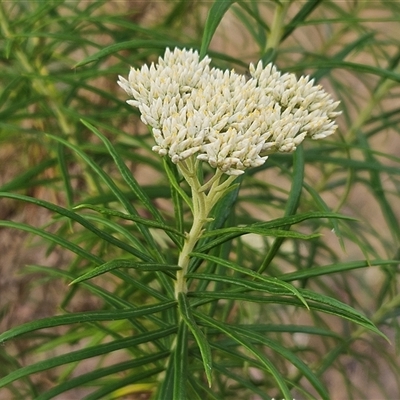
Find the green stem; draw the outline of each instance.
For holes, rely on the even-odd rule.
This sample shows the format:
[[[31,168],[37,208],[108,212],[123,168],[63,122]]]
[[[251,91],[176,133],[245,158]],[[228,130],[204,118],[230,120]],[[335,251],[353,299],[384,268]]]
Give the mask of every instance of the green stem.
[[[213,207],[224,194],[236,177],[232,176],[220,183],[223,173],[217,169],[213,178],[205,184],[201,186],[197,173],[198,164],[191,158],[190,158],[177,165],[180,171],[191,188],[193,205],[193,223],[191,229],[186,235],[184,243],[178,261],[178,265],[182,268],[177,273],[177,279],[175,285],[175,297],[178,298],[178,293],[187,293],[187,282],[185,277],[187,273],[190,260],[190,255],[201,236],[204,226],[209,220],[208,216]],[[206,195],[205,189],[210,187],[209,191]]]
[[[271,32],[267,42],[267,45],[264,53],[267,53],[268,50],[276,50],[279,45],[283,33],[284,23],[284,19],[291,2],[289,1],[282,4],[277,4],[272,24],[271,28]]]

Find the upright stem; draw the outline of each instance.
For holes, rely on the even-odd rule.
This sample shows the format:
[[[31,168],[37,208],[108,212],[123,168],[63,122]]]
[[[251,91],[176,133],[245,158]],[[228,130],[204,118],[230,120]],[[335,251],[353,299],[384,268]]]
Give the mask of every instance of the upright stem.
[[[201,235],[204,223],[206,222],[206,216],[197,215],[193,215],[193,224],[188,234],[187,233],[183,247],[179,257],[178,264],[181,268],[177,273],[177,278],[175,286],[175,295],[176,299],[180,292],[187,293],[187,287],[185,275],[187,274],[190,258],[189,254],[192,252],[195,246]]]
[[[267,42],[267,46],[265,50],[265,54],[269,49],[275,50],[279,45],[282,36],[284,24],[284,19],[286,15],[288,9],[292,1],[289,1],[282,4],[277,4],[276,7],[274,16],[271,28],[271,32]]]
[[[208,193],[205,193],[205,189],[209,187],[208,182],[202,186],[198,179],[197,172],[198,165],[191,158],[182,162],[182,165],[178,164],[180,171],[191,188],[193,205],[193,223],[190,230],[186,235],[184,243],[178,261],[178,265],[182,268],[177,273],[177,279],[175,285],[175,297],[177,298],[179,293],[187,293],[187,282],[185,277],[187,273],[190,260],[190,255],[201,236],[204,226],[208,221],[208,216],[211,210],[217,202],[222,196],[236,177],[234,176],[230,177],[221,183],[220,180],[223,174],[221,171],[217,170],[214,177],[210,179],[211,187]]]

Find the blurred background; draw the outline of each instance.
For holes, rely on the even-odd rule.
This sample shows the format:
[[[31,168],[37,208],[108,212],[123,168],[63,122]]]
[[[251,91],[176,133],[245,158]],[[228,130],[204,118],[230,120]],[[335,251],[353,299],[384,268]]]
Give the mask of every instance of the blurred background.
[[[151,139],[136,110],[125,104],[126,96],[116,83],[118,74],[127,77],[130,67],[157,60],[167,47],[199,48],[211,2],[191,0],[177,1],[58,1],[0,1],[0,191],[24,194],[68,207],[98,196],[107,196],[92,174],[76,155],[46,137],[46,133],[65,138],[87,153],[113,177],[115,167],[101,145],[80,121],[83,116],[110,138],[140,183],[153,190],[155,204],[166,211],[170,210],[157,156],[151,153]],[[305,143],[306,164],[304,196],[300,206],[302,211],[316,210],[319,197],[327,208],[358,219],[336,235],[329,223],[322,227],[309,226],[306,233],[318,229],[323,235],[318,245],[285,243],[280,261],[269,273],[291,272],[294,264],[304,267],[357,260],[399,259],[400,179],[400,142],[399,138],[400,104],[400,3],[388,1],[348,1],[286,1],[285,28],[276,39],[268,34],[276,22],[277,1],[237,1],[226,13],[212,39],[209,52],[215,65],[245,73],[249,62],[257,62],[270,46],[271,56],[280,69],[300,74],[310,74],[342,104],[338,132],[323,143]],[[400,399],[399,321],[400,303],[398,265],[383,265],[320,277],[310,286],[338,299],[367,314],[391,340],[391,345],[375,335],[359,333],[359,339],[350,343],[345,352],[326,363],[323,379],[334,399]],[[56,314],[66,305],[70,289],[66,280],[52,278],[28,266],[66,268],[72,261],[70,253],[26,232],[5,225],[0,225],[0,332],[19,324]],[[265,220],[281,216],[290,184],[290,155],[273,155],[268,161],[268,167],[252,171],[243,184],[240,206],[251,216],[265,216]],[[68,227],[55,220],[48,210],[6,198],[0,198],[0,219],[36,227],[47,226],[51,232],[69,236]],[[7,344],[7,355],[0,349],[0,376],[9,370],[38,360],[33,343],[28,338]],[[344,333],[350,329],[346,323],[333,317],[315,317],[304,311],[276,309],[275,320],[302,324],[310,322]],[[335,347],[328,339],[298,334],[296,344],[311,364]],[[99,298],[78,292],[67,305],[69,311],[95,310],[102,306]],[[269,243],[248,236],[243,252],[262,252]],[[34,375],[32,383],[44,389],[54,380],[53,371]],[[0,389],[0,398],[17,400],[19,391]],[[83,389],[57,399],[83,398]],[[80,66],[75,65],[93,55],[92,61]],[[127,398],[149,398],[145,389],[142,394]],[[64,328],[57,328],[48,335],[62,334]],[[309,4],[308,14],[300,15],[305,4]],[[247,199],[257,199],[257,207]]]

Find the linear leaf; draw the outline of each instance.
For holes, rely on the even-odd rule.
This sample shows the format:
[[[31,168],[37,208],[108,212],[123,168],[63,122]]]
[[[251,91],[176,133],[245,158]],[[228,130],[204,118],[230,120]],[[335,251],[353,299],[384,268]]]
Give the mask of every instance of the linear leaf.
[[[307,0],[302,7],[293,18],[289,23],[290,24],[286,25],[283,33],[281,41],[285,40],[287,37],[291,35],[294,30],[299,26],[297,25],[301,25],[303,22],[313,11],[322,1],[323,0]]]
[[[173,233],[179,236],[184,237],[185,235],[174,228],[163,223],[147,219],[134,215],[124,213],[114,210],[102,207],[89,204],[80,204],[74,207],[76,210],[85,208],[93,210],[105,215],[118,217],[127,220],[133,221],[153,228],[160,229]]]
[[[5,192],[0,192],[0,197],[12,198],[18,200],[25,201],[50,210],[69,219],[77,222],[102,239],[136,256],[140,259],[150,262],[154,260],[148,255],[133,247],[128,244],[121,241],[96,227],[83,217],[67,209],[45,201],[22,195]]]
[[[173,395],[173,399],[180,400],[186,400],[187,398],[186,391],[188,375],[188,325],[182,320],[179,326],[178,333],[176,340],[176,345],[174,351],[174,380]]]
[[[204,368],[209,386],[211,387],[212,381],[212,362],[211,351],[207,339],[204,334],[199,328],[196,323],[193,317],[191,308],[186,296],[184,293],[179,293],[178,298],[178,305],[181,317],[184,321],[192,333],[199,347],[202,356]]]
[[[360,261],[355,261],[343,263],[336,263],[331,265],[325,266],[320,266],[308,268],[304,270],[298,271],[277,276],[278,279],[285,281],[292,281],[302,279],[307,279],[318,276],[325,276],[334,273],[338,273],[352,270],[362,268],[367,268],[375,266],[396,265],[400,264],[400,260],[376,260],[370,261],[362,260]]]
[[[286,348],[278,342],[267,338],[253,331],[252,331],[250,327],[239,327],[235,326],[234,329],[243,336],[253,341],[257,341],[260,344],[267,347],[276,352],[286,359],[293,365],[300,370],[302,374],[306,377],[323,399],[329,399],[329,395],[325,388],[317,377],[307,365],[292,352]]]
[[[138,263],[133,260],[119,259],[116,260],[112,260],[101,265],[88,272],[73,280],[70,284],[71,285],[90,279],[103,274],[112,270],[120,268],[128,268],[137,269],[141,271],[157,271],[166,272],[175,271],[181,269],[178,265],[169,265],[157,263]]]
[[[126,338],[88,348],[78,350],[59,356],[53,357],[48,359],[19,369],[0,379],[0,388],[16,380],[32,374],[50,369],[55,367],[105,354],[118,350],[136,346],[143,343],[153,342],[157,339],[166,337],[176,332],[176,327],[170,327],[165,329],[161,329],[153,332],[147,332],[137,335],[134,337]]]
[[[224,15],[231,6],[236,0],[215,0],[208,13],[204,29],[203,34],[200,52],[200,58],[202,58],[206,55],[209,45],[214,34],[218,26]]]
[[[81,118],[81,122],[91,130],[96,136],[100,138],[113,158],[113,159],[119,170],[121,175],[132,191],[136,195],[139,200],[156,219],[162,226],[166,226],[163,218],[161,214],[158,209],[154,206],[150,199],[137,182],[119,154],[118,152],[108,139],[96,128],[87,121],[82,119]],[[163,228],[164,230],[173,232],[171,228],[167,229]],[[178,234],[177,230],[174,232]]]
[[[45,135],[60,143],[74,151],[79,157],[83,159],[88,166],[98,175],[107,186],[114,194],[128,212],[128,213],[136,215],[138,214],[136,210],[131,203],[125,196],[121,190],[115,183],[112,178],[105,173],[99,166],[78,147],[67,141],[59,137],[53,135],[47,134]],[[151,235],[146,227],[139,224],[138,226],[141,232],[149,245],[148,247],[154,251],[155,251],[159,259],[163,259],[162,254],[158,251],[158,247],[155,243],[154,239]],[[153,261],[150,256],[146,261]]]
[[[29,185],[33,178],[37,176],[47,169],[53,166],[57,163],[57,159],[48,159],[30,168],[25,172],[19,175],[15,178],[8,182],[4,184],[0,187],[0,191],[4,192],[8,191],[21,189],[26,187],[26,185]]]
[[[93,400],[104,399],[109,393],[111,399],[116,398],[122,398],[130,394],[129,389],[129,385],[139,381],[145,381],[152,377],[159,375],[164,369],[163,367],[158,367],[139,373],[134,373],[116,381],[116,382],[105,385],[100,389],[93,393],[85,397],[83,400]],[[155,383],[146,384],[146,387],[154,387],[157,385]]]
[[[299,289],[300,293],[305,299],[310,310],[312,310],[334,315],[346,319],[371,331],[388,340],[388,338],[365,316],[353,308],[333,298],[319,294],[303,289]],[[216,292],[189,292],[187,296],[203,299],[227,299],[237,301],[251,302],[273,304],[281,304],[304,307],[304,304],[294,297],[288,297],[272,296],[256,295],[235,291],[220,291]],[[258,290],[249,287],[250,290]],[[247,287],[243,284],[242,286]],[[198,303],[193,304],[198,305]]]
[[[264,365],[268,372],[270,372],[273,377],[281,390],[285,400],[292,400],[293,398],[283,376],[276,368],[270,360],[260,351],[244,338],[235,331],[235,328],[211,318],[199,312],[194,310],[193,313],[198,319],[202,320],[205,324],[209,326],[217,329],[221,332],[225,334],[247,350]]]
[[[257,222],[248,226],[257,228],[268,229],[274,229],[296,224],[309,219],[324,218],[333,218],[349,220],[356,220],[353,218],[330,212],[312,212],[310,213],[303,213],[292,216],[280,218],[266,222]],[[242,232],[237,232],[236,227],[231,227],[227,228],[217,229],[204,232],[202,238],[217,236],[217,238],[202,245],[196,248],[196,252],[203,253],[227,241],[242,235]]]
[[[88,252],[79,246],[73,243],[66,240],[58,235],[53,234],[42,229],[33,227],[29,225],[21,223],[10,221],[0,221],[0,226],[17,229],[23,231],[28,232],[48,240],[53,243],[57,244],[66,249],[78,255],[87,260],[97,263],[102,263],[102,260],[98,257]]]
[[[275,287],[279,291],[285,291],[295,296],[308,308],[307,304],[305,300],[299,291],[293,285],[288,285],[284,282],[278,278],[270,278],[260,274],[247,268],[242,267],[236,263],[226,260],[210,255],[194,252],[190,254],[195,257],[201,258],[217,264],[218,264],[246,275],[256,280],[268,284],[268,289],[270,292],[271,287]],[[238,279],[242,282],[243,282],[243,279]]]
[[[193,204],[191,199],[185,192],[180,185],[179,182],[178,172],[175,165],[174,165],[165,158],[164,157],[163,162],[164,168],[167,174],[170,184],[181,197],[189,207],[193,213]]]
[[[134,368],[142,367],[143,368],[148,367],[149,364],[156,362],[165,358],[170,354],[168,350],[164,352],[156,353],[152,355],[138,358],[137,359],[119,363],[108,367],[97,369],[88,373],[78,376],[60,384],[59,384],[36,397],[35,400],[49,400],[60,394],[77,387],[81,387],[87,384],[92,384],[95,380],[121,372],[131,370]]]
[[[18,326],[0,334],[0,343],[1,343],[27,333],[42,329],[63,325],[67,325],[79,323],[120,320],[132,318],[137,318],[141,316],[157,313],[172,308],[176,303],[176,301],[166,301],[158,304],[142,306],[135,309],[118,309],[110,311],[83,312],[56,316],[37,320]]]
[[[74,68],[80,67],[89,63],[96,61],[113,54],[119,52],[123,50],[132,49],[145,48],[164,49],[167,47],[171,47],[180,46],[180,43],[176,41],[158,39],[156,40],[134,39],[136,40],[132,40],[126,41],[111,45],[88,57],[78,63],[74,65]]]
[[[304,151],[302,146],[299,146],[294,154],[293,161],[293,169],[292,184],[288,200],[287,201],[285,209],[285,217],[290,216],[295,214],[298,207],[303,186],[304,174]],[[277,237],[274,241],[260,266],[258,270],[259,273],[263,273],[268,267],[271,262],[279,250],[284,240],[284,237]],[[288,230],[290,229],[290,225],[286,225],[283,229]]]

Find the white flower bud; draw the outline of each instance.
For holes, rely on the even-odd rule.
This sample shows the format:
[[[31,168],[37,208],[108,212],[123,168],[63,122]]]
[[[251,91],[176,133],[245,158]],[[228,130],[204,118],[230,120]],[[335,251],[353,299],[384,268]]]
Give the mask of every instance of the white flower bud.
[[[210,69],[210,58],[206,57],[201,60],[196,50],[166,49],[164,56],[159,58],[157,64],[145,65],[140,69],[131,68],[128,80],[120,76],[118,83],[133,99],[126,101],[131,105],[140,109],[142,122],[152,127],[156,145],[151,149],[161,156],[169,156],[175,164],[187,158],[194,156],[229,175],[241,175],[246,168],[261,166],[268,159],[260,153],[291,152],[308,136],[314,139],[320,139],[334,133],[337,127],[332,119],[341,113],[333,110],[339,105],[319,85],[314,87],[314,82],[304,75],[297,80],[294,74],[282,73],[271,63],[263,67],[261,60],[256,66],[250,64],[249,69],[251,78],[247,80],[245,76],[228,70],[224,71],[217,68]]]

